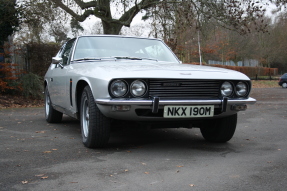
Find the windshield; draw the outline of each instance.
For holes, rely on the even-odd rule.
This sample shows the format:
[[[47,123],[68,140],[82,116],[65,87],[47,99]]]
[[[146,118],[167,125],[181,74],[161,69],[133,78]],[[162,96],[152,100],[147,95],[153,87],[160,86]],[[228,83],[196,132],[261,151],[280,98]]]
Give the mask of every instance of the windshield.
[[[156,39],[146,39],[126,37],[108,36],[84,36],[79,38],[76,46],[74,56],[74,60],[79,60],[91,58],[112,58],[119,59],[142,60],[146,59],[149,60],[162,61],[175,62],[179,62],[178,60],[168,47],[161,41]]]

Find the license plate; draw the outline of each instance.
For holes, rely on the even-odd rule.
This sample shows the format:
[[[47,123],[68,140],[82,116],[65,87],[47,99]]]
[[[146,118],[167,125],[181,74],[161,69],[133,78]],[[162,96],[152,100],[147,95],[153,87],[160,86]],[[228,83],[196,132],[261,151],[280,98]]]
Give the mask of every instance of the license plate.
[[[202,105],[200,106],[164,106],[164,117],[167,118],[181,118],[206,117],[212,117],[214,114],[214,105]]]

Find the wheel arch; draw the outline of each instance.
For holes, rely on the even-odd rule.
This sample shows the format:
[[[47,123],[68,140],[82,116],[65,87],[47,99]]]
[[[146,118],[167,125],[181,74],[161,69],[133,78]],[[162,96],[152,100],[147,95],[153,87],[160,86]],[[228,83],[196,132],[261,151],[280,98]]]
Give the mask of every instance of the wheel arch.
[[[77,82],[75,94],[75,99],[78,113],[77,111],[77,117],[79,120],[80,116],[80,111],[81,99],[82,93],[84,89],[87,85],[88,85],[90,84],[86,81],[84,80],[80,80]]]
[[[47,80],[44,80],[44,85],[43,83],[44,87],[44,91],[45,89],[46,88],[48,84]]]

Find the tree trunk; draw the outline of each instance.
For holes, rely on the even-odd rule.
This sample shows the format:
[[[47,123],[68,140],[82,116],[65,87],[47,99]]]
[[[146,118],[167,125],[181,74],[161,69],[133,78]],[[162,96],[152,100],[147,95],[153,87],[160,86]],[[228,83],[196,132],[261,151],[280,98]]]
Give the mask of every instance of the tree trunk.
[[[110,22],[109,22],[102,20],[103,28],[104,35],[105,34],[110,34],[119,35],[120,32],[122,27],[123,27],[123,25],[118,23]]]

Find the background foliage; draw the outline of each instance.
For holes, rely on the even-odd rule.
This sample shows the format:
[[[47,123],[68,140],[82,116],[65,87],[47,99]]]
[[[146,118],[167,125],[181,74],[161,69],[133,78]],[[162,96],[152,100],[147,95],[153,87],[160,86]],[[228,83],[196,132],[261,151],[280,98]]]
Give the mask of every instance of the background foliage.
[[[50,0],[0,0],[0,25],[1,29],[0,38],[1,42],[0,51],[0,92],[9,92],[38,97],[30,90],[38,86],[31,81],[39,83],[39,79],[43,78],[52,58],[56,53],[63,42],[72,37],[84,34],[118,34],[134,36],[141,36],[162,38],[184,63],[190,63],[199,62],[200,54],[204,65],[210,60],[224,62],[233,61],[236,66],[220,66],[241,71],[249,76],[275,74],[278,70],[274,69],[270,72],[270,68],[278,68],[279,74],[287,72],[287,13],[285,8],[287,0],[270,0],[266,1],[246,0],[225,1],[217,0],[212,1],[208,0],[114,0],[107,1],[97,0]],[[257,60],[259,64],[256,68],[248,67],[238,67],[238,62],[248,59]],[[136,24],[132,22],[137,15],[141,15],[142,21]],[[7,45],[4,53],[4,40]],[[273,4],[273,13],[269,10]],[[31,83],[24,84],[25,80],[30,81]],[[266,15],[266,9],[270,11]]]

